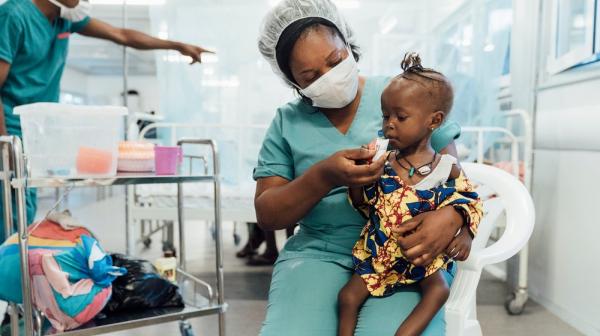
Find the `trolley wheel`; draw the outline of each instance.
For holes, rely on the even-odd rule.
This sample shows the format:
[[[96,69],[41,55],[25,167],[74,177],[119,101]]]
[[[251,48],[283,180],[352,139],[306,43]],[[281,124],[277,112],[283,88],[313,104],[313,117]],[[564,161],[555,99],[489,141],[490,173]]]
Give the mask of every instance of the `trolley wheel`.
[[[512,293],[506,298],[505,305],[506,312],[510,315],[520,315],[523,313],[526,301],[527,301],[527,295],[523,295],[517,292],[516,293]]]
[[[142,240],[144,241],[142,241],[145,248],[149,248],[150,247],[152,243],[152,239],[149,237],[147,237]]]
[[[194,336],[194,333],[191,325],[186,321],[181,321],[179,324],[180,334],[183,336]]]

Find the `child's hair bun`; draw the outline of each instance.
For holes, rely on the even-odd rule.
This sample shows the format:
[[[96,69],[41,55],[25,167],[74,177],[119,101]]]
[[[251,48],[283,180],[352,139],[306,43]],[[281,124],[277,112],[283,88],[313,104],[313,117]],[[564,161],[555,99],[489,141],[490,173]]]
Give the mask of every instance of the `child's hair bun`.
[[[405,55],[401,63],[402,73],[395,77],[395,79],[407,79],[417,81],[426,86],[430,93],[438,97],[435,103],[436,103],[435,110],[445,112],[447,115],[451,109],[453,101],[453,90],[450,81],[441,73],[432,69],[423,67],[421,58],[419,54],[415,52],[408,52]]]
[[[403,71],[407,72],[422,71],[424,70],[422,64],[421,58],[418,53],[414,52],[409,52],[407,53],[406,53],[402,62],[401,63],[401,67]]]

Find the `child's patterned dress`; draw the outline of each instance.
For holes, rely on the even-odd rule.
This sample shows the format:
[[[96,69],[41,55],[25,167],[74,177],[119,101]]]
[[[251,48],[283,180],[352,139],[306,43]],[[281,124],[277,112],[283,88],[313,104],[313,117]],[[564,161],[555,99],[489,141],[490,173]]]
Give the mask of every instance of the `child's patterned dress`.
[[[475,234],[482,215],[482,204],[469,181],[462,172],[458,178],[447,180],[457,159],[449,155],[442,155],[441,160],[432,172],[416,185],[411,186],[404,183],[387,162],[384,168],[384,173],[377,182],[363,188],[364,204],[356,208],[369,220],[353,249],[353,256],[356,273],[361,276],[372,296],[385,296],[393,294],[398,287],[416,282],[441,269],[451,270],[453,264],[450,256],[438,255],[429,266],[422,267],[413,265],[403,256],[400,248],[389,230],[397,223],[402,223],[424,212],[431,211],[447,206],[460,207],[467,215],[471,232]]]

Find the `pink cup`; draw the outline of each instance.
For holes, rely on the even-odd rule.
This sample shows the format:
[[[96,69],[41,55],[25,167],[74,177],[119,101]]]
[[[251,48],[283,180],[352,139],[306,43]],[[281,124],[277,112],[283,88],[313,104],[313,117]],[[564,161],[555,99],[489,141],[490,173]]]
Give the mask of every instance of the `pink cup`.
[[[177,172],[177,168],[180,156],[181,150],[180,146],[155,146],[155,171],[157,175],[175,175]]]

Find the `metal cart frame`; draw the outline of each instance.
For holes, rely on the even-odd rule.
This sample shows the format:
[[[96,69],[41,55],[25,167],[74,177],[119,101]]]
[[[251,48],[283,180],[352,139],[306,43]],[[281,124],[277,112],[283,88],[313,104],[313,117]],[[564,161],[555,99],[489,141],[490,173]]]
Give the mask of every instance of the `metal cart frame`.
[[[26,167],[26,162],[21,138],[13,136],[0,136],[0,145],[2,156],[2,170],[0,174],[3,184],[5,230],[7,237],[13,234],[12,223],[12,195],[16,194],[16,207],[22,293],[23,298],[22,311],[24,318],[24,335],[29,336],[43,335],[42,324],[43,317],[33,306],[32,293],[29,272],[27,217],[26,210],[26,189],[31,188],[85,187],[102,187],[106,186],[163,183],[177,183],[178,189],[179,260],[179,268],[177,272],[179,282],[193,285],[192,297],[188,298],[184,295],[185,308],[170,308],[154,310],[121,316],[108,322],[101,322],[91,325],[85,325],[75,330],[67,331],[60,334],[73,336],[96,335],[123,330],[127,330],[170,322],[179,321],[184,323],[188,319],[214,314],[218,314],[219,336],[225,336],[225,313],[227,306],[224,300],[223,267],[219,166],[217,147],[213,140],[202,140],[192,139],[179,141],[178,145],[205,145],[211,148],[213,159],[213,175],[186,175],[158,176],[151,174],[121,174],[108,178],[29,178]],[[183,182],[213,182],[214,190],[216,269],[216,291],[207,283],[185,272],[185,256],[183,196]],[[8,311],[11,319],[11,331],[13,336],[19,336],[18,318],[20,306],[10,302]],[[208,302],[199,307],[196,300],[200,294],[200,289],[206,290]],[[131,233],[129,226],[125,222],[127,234]],[[180,325],[183,334],[185,325]]]

